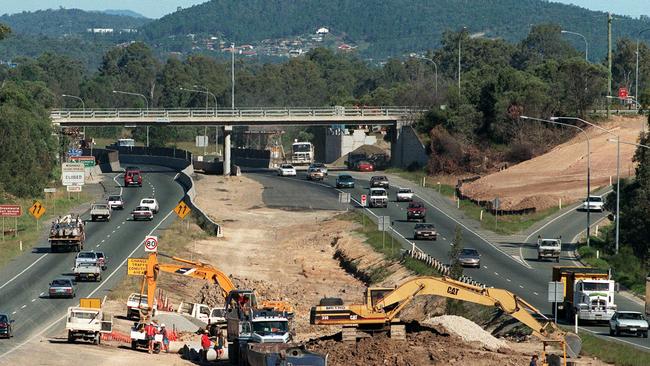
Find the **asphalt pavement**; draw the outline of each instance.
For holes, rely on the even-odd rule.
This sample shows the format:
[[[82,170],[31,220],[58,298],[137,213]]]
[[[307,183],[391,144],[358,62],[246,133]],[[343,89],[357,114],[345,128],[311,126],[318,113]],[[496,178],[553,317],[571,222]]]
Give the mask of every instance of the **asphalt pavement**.
[[[77,282],[76,299],[49,299],[48,294],[49,282],[56,278],[71,276],[76,252],[58,253],[51,253],[45,237],[31,253],[24,254],[0,270],[0,311],[10,314],[14,320],[14,337],[7,340],[0,340],[0,364],[7,362],[15,362],[16,350],[32,340],[61,333],[65,325],[64,319],[68,307],[77,305],[80,297],[94,297],[103,298],[126,274],[126,258],[131,257],[141,257],[144,253],[141,243],[146,235],[153,235],[170,224],[175,217],[172,210],[184,194],[181,186],[173,180],[177,172],[167,168],[152,166],[141,166],[144,178],[142,187],[120,187],[122,174],[106,174],[105,184],[109,193],[122,191],[126,204],[124,210],[114,210],[110,222],[86,222],[86,240],[84,250],[92,250],[103,251],[109,259],[107,270],[103,273],[101,282]],[[152,221],[131,221],[130,213],[143,197],[157,197],[161,209]],[[90,218],[82,217],[85,221]]]
[[[416,193],[416,200],[422,201],[427,209],[427,222],[434,223],[438,232],[438,239],[434,241],[412,239],[415,223],[406,221],[406,202],[395,202],[397,187],[392,185],[389,190],[389,207],[366,209],[373,216],[391,216],[394,232],[404,250],[411,249],[414,243],[421,250],[445,263],[449,263],[449,253],[456,228],[460,228],[463,240],[463,246],[477,249],[481,254],[481,268],[465,268],[464,274],[485,285],[508,290],[520,296],[550,317],[551,306],[547,299],[547,288],[552,275],[551,267],[558,265],[576,265],[571,240],[586,228],[586,213],[570,207],[555,218],[549,219],[542,227],[524,235],[515,235],[506,240],[501,236],[491,235],[480,228],[480,224],[466,218],[445,198],[430,189],[415,187],[413,183],[391,177],[391,182],[399,181],[400,185],[412,188]],[[335,177],[343,172],[331,172],[323,182],[312,182],[307,180],[304,172],[298,172],[298,177],[278,177],[272,172],[248,174],[252,178],[265,184],[265,201],[280,207],[292,201],[310,202],[314,196],[320,201],[324,194],[323,189],[331,189],[330,199],[338,201],[339,192],[350,192],[357,208],[361,194],[368,194],[368,180],[374,174],[345,172],[354,176],[357,182],[354,189],[335,189]],[[538,235],[568,238],[563,247],[560,263],[548,261],[538,261],[534,245]],[[619,310],[629,310],[642,311],[643,306],[638,302],[619,295],[616,300]],[[641,338],[616,336],[616,340],[650,351],[650,340]],[[609,338],[607,325],[582,325],[581,330]],[[592,223],[607,214],[592,213]],[[293,193],[289,195],[273,195],[285,189]]]

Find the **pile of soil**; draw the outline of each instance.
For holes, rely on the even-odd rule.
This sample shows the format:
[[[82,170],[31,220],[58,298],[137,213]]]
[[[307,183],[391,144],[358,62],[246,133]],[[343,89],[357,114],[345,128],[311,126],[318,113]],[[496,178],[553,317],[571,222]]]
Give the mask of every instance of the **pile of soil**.
[[[362,145],[348,154],[365,154],[368,156],[376,154],[390,154],[390,149],[385,147],[383,148],[379,146],[375,145]],[[330,164],[330,165],[335,166],[346,166],[345,162],[349,155],[345,154]]]
[[[440,325],[449,332],[461,338],[467,342],[476,342],[487,349],[494,351],[508,347],[506,342],[498,339],[493,336],[475,323],[463,317],[451,315],[445,315],[429,318],[421,324],[432,326]]]

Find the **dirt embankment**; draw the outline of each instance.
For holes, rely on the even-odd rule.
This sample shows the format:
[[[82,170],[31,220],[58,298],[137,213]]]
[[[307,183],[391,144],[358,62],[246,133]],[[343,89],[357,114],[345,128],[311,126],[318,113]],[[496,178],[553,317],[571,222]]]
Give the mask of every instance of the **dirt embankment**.
[[[558,205],[560,198],[563,205],[583,199],[586,194],[587,152],[584,135],[578,133],[576,137],[545,154],[521,163],[504,170],[484,177],[474,182],[463,185],[462,193],[476,200],[492,200],[497,196],[500,200],[502,210],[513,210],[534,207],[539,211]],[[587,128],[590,143],[591,175],[591,185],[592,191],[610,184],[610,177],[615,183],[616,169],[617,144],[608,142],[613,136],[599,129]],[[646,117],[613,117],[609,122],[599,125],[620,136],[621,141],[636,142]],[[621,176],[626,177],[634,173],[634,166],[632,160],[635,150],[635,146],[620,144],[621,164]]]

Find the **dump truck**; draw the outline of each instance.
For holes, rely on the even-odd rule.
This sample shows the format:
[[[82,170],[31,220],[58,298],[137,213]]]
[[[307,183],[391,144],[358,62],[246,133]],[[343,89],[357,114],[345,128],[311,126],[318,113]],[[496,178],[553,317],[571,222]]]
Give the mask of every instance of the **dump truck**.
[[[59,217],[53,221],[51,227],[48,239],[52,252],[56,252],[73,249],[71,250],[78,252],[82,250],[84,246],[85,238],[84,223],[77,214],[76,218],[70,214],[63,217]]]
[[[576,314],[579,321],[587,320],[592,321],[609,321],[618,308],[615,302],[615,281],[610,278],[609,271],[601,269],[589,267],[567,266],[557,266],[553,268],[552,280],[558,282],[562,282],[564,289],[564,296],[563,301],[557,304],[558,315],[562,315],[571,322]]]
[[[91,341],[98,346],[101,341],[101,333],[108,333],[112,332],[112,318],[103,312],[101,306],[101,300],[94,298],[81,298],[79,306],[68,307],[66,322],[67,338],[68,342],[73,342],[78,339]]]

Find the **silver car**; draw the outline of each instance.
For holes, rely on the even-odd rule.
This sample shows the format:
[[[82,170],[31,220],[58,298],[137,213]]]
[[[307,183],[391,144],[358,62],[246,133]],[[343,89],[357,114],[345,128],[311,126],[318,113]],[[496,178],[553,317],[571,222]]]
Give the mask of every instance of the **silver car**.
[[[463,266],[480,268],[480,258],[481,256],[477,250],[472,248],[463,248],[460,254],[458,259],[459,263]]]
[[[52,281],[49,285],[49,291],[48,293],[50,298],[62,297],[73,298],[76,296],[75,286],[75,282],[68,278],[60,278]]]
[[[621,333],[626,333],[636,335],[640,335],[644,338],[648,338],[648,330],[649,324],[644,315],[640,312],[628,311],[616,311],[609,322],[609,331],[610,335],[620,336]]]

